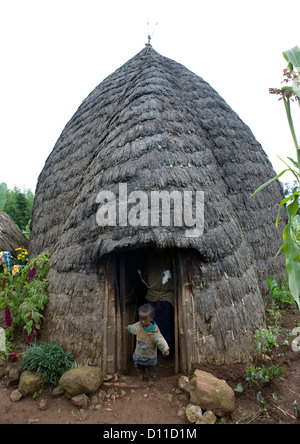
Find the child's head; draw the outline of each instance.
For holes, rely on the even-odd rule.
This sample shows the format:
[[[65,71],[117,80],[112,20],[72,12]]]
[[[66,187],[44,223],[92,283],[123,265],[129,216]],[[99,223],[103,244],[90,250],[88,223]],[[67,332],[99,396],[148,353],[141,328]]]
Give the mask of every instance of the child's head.
[[[154,318],[155,310],[153,306],[149,304],[145,304],[141,306],[140,306],[138,310],[139,320],[143,327],[148,328],[152,325],[152,322]]]

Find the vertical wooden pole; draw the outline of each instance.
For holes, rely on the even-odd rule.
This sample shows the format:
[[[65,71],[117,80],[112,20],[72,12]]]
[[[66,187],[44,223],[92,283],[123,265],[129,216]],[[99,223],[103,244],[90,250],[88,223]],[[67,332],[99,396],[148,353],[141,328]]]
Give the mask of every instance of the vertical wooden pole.
[[[174,342],[175,364],[175,374],[179,374],[179,352],[178,335],[179,337],[178,328],[178,278],[176,262],[175,252],[173,249],[172,259],[174,290]]]

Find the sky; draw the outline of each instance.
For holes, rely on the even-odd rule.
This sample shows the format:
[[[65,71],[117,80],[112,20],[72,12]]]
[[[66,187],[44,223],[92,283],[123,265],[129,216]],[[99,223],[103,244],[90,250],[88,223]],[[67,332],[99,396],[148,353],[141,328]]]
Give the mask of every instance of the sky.
[[[34,193],[40,172],[65,126],[85,98],[103,80],[144,48],[149,32],[152,37],[151,44],[157,52],[182,64],[208,82],[250,128],[268,156],[276,172],[280,172],[284,167],[278,156],[286,160],[288,156],[295,158],[295,150],[288,126],[283,103],[275,96],[269,94],[269,87],[281,87],[282,71],[287,66],[281,52],[300,44],[299,26],[300,0],[291,0],[286,3],[276,0],[184,0],[23,0],[0,0],[0,183],[5,181],[11,190],[15,185],[22,190],[30,188]],[[294,109],[294,118],[299,128],[299,107]]]

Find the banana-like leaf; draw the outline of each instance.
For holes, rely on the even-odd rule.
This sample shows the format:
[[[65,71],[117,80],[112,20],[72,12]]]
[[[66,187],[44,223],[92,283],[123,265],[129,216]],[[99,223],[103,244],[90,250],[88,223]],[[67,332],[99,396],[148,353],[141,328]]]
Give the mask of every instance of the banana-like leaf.
[[[0,184],[0,210],[3,210],[6,202],[7,188],[7,186],[5,182],[4,182]]]
[[[283,57],[287,60],[289,69],[292,72],[294,68],[297,69],[298,72],[300,72],[300,48],[297,46],[294,47],[284,52],[283,53]]]
[[[293,195],[288,196],[282,200],[280,204],[279,204],[277,216],[276,221],[276,227],[278,226],[279,218],[280,211],[283,205],[284,205],[289,201],[293,199],[298,201],[298,198],[300,194],[300,191],[296,191]]]
[[[300,249],[296,241],[296,237],[294,232],[292,228],[292,216],[295,215],[299,207],[298,200],[296,196],[291,204],[287,206],[287,211],[289,219],[283,233],[284,246],[284,250],[286,261],[286,267],[288,272],[289,282],[289,287],[292,295],[298,305],[300,311]]]
[[[284,52],[283,53],[284,58],[286,59],[288,63],[288,67],[291,73],[298,74],[299,76],[300,72],[300,48],[296,46]],[[285,90],[289,90],[293,92],[300,100],[300,90],[299,77],[295,77],[293,86],[289,87],[285,87],[281,89],[284,91]]]

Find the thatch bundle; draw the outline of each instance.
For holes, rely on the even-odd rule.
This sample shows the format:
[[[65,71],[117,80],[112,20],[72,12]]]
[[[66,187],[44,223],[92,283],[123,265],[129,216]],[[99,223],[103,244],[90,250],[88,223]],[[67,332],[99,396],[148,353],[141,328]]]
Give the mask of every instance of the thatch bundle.
[[[48,309],[43,337],[55,340],[74,353],[78,360],[93,362],[113,369],[122,366],[115,355],[120,354],[120,322],[124,322],[125,310],[120,301],[120,252],[123,256],[125,275],[129,274],[128,263],[141,259],[141,253],[131,253],[153,245],[174,249],[177,274],[178,310],[181,352],[187,349],[187,357],[180,359],[183,366],[200,360],[219,363],[247,359],[251,353],[253,331],[264,324],[264,306],[265,282],[268,274],[277,275],[282,269],[282,259],[274,257],[281,243],[280,236],[282,225],[276,230],[275,225],[278,204],[282,198],[280,183],[274,183],[257,197],[249,198],[255,189],[275,174],[266,154],[249,129],[210,85],[181,65],[159,54],[148,46],[101,83],[84,101],[64,129],[47,161],[38,181],[32,217],[31,254],[36,255],[47,249],[51,254],[51,265],[48,277],[51,302]],[[96,219],[98,193],[103,190],[111,191],[118,197],[120,183],[126,183],[128,194],[137,189],[149,194],[153,191],[204,191],[204,234],[199,237],[187,237],[182,226],[140,226],[98,226]],[[125,290],[125,302],[129,297],[129,290]]]
[[[28,240],[9,215],[4,212],[0,210],[0,251],[8,251],[14,256],[16,256],[16,248],[21,248],[28,249]]]

